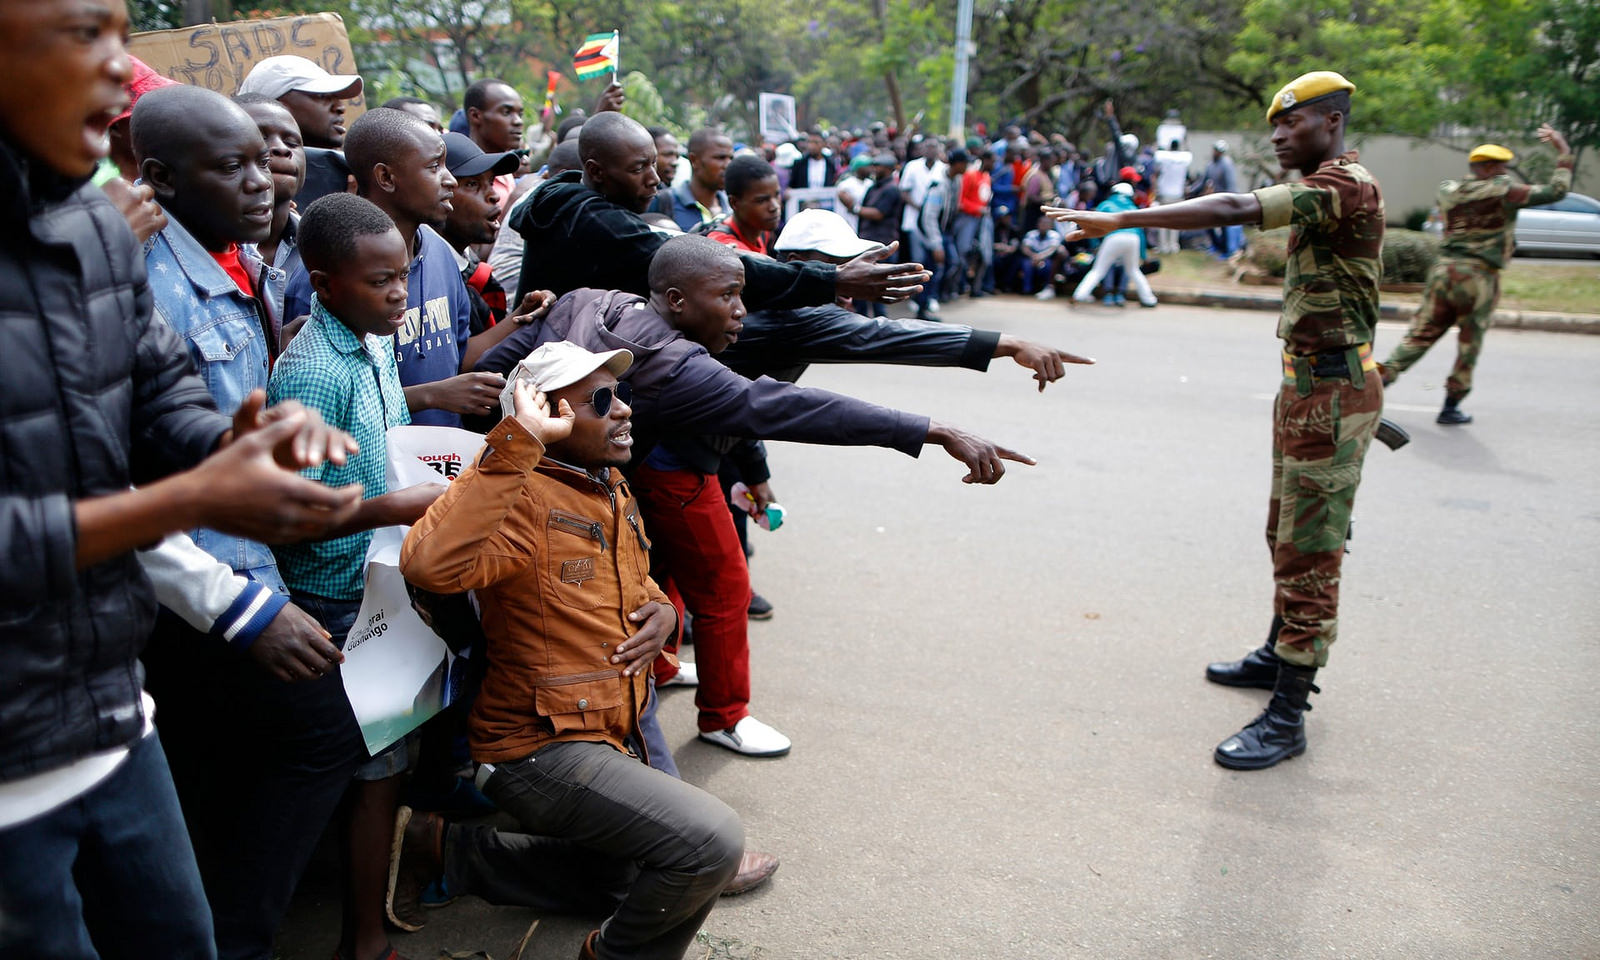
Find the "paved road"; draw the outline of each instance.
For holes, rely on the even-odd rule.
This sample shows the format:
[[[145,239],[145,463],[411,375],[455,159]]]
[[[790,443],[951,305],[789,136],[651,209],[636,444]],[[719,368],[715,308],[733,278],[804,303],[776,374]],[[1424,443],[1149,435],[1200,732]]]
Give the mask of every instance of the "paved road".
[[[1309,719],[1311,752],[1268,773],[1229,773],[1210,761],[1213,745],[1255,716],[1265,695],[1206,685],[1202,665],[1258,644],[1269,619],[1270,570],[1263,541],[1269,404],[1278,366],[1271,316],[1173,307],[1119,311],[1010,299],[948,309],[945,316],[1053,342],[1101,359],[1041,396],[1006,362],[987,373],[873,367],[814,369],[806,380],[973,427],[1039,458],[991,488],[961,486],[958,467],[935,448],[915,462],[893,452],[773,445],[774,486],[792,519],[780,533],[756,532],[755,585],[778,606],[774,621],[752,625],[755,713],[795,739],[790,758],[752,762],[694,742],[692,696],[670,691],[662,711],[683,772],[744,814],[751,843],[784,858],[773,884],[714,911],[697,957],[916,958],[1600,957],[1600,731],[1592,679],[1600,672],[1600,384],[1600,340],[1554,334],[1495,332],[1480,367],[1472,427],[1447,429],[1432,424],[1452,350],[1440,348],[1390,392],[1390,415],[1413,431],[1410,448],[1370,455],[1346,571],[1344,628]],[[502,960],[534,915],[464,900],[398,945],[413,958],[482,947]],[[323,874],[310,878],[283,943],[285,958],[326,958],[337,916],[333,890]],[[527,957],[571,958],[588,924],[556,917],[542,922]],[[1402,332],[1389,324],[1379,333],[1380,356]]]

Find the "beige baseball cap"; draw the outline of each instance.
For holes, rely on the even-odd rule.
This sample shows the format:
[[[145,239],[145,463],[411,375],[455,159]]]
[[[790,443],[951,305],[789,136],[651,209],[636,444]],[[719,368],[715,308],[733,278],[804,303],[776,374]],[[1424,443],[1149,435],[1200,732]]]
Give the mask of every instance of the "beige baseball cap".
[[[546,393],[579,382],[601,367],[620,377],[632,364],[633,356],[629,350],[621,349],[595,353],[569,341],[553,341],[537,347],[511,371],[501,395],[502,415],[514,415],[514,392],[518,382],[530,382],[535,389]]]
[[[251,69],[238,90],[238,94],[259,94],[276,99],[291,91],[317,95],[336,94],[345,100],[359,96],[363,89],[363,78],[358,75],[337,75],[329,73],[313,61],[297,55],[277,55],[262,60]]]

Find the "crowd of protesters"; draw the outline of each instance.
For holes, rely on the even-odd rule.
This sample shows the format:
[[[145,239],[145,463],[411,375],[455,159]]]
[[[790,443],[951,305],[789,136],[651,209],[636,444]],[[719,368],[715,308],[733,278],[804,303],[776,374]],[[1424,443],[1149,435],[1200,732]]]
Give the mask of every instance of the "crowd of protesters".
[[[1199,159],[1174,114],[1144,143],[1103,103],[1103,149],[1013,125],[958,141],[882,126],[749,144],[714,126],[678,135],[625,117],[623,87],[611,83],[592,110],[531,118],[516,88],[492,77],[471,84],[454,114],[407,96],[352,114],[366,83],[291,54],[266,57],[227,93],[174,82],[127,55],[122,4],[0,0],[0,53],[12,73],[0,104],[0,312],[12,349],[0,358],[0,658],[0,958],[266,958],[318,843],[337,846],[344,910],[327,939],[341,960],[403,960],[391,938],[460,896],[595,918],[579,959],[682,958],[717,900],[769,882],[779,858],[748,844],[738,810],[680,776],[658,713],[688,707],[664,689],[692,688],[698,743],[745,758],[778,758],[795,744],[756,715],[749,625],[782,609],[752,589],[748,524],[782,522],[765,440],[944,451],[969,483],[993,484],[1028,457],[958,426],[797,383],[811,363],[889,363],[977,370],[1006,357],[1044,389],[1084,356],[941,319],[941,303],[1002,293],[1156,307],[1146,273],[1185,244],[1228,258],[1242,243],[1238,224],[1339,221],[1345,196],[1357,226],[1315,241],[1364,313],[1308,309],[1283,327],[1315,342],[1285,359],[1284,401],[1356,395],[1347,514],[1382,392],[1370,358],[1382,209],[1375,181],[1342,148],[1351,84],[1335,72],[1306,73],[1274,98],[1275,142],[1303,173],[1337,165],[1341,194],[1303,183],[1243,194],[1226,142]],[[404,538],[395,561],[422,623],[456,654],[451,703],[405,737],[370,750],[345,687],[346,648],[360,627],[376,530]],[[1274,706],[1216,753],[1232,769],[1262,769],[1306,749],[1300,722],[1325,637],[1300,624],[1297,639],[1207,671],[1217,683],[1275,687]],[[448,484],[393,481],[388,447],[398,427],[468,438],[475,452]],[[1336,583],[1345,519],[1290,538],[1273,502],[1276,557],[1320,556]],[[1550,196],[1567,189],[1572,160],[1562,136],[1546,132],[1563,156]],[[1281,580],[1273,637],[1289,625]]]
[[[422,98],[399,98],[351,116],[365,83],[290,54],[264,59],[228,94],[170,81],[126,54],[122,5],[0,4],[0,44],[15,81],[0,102],[0,165],[9,228],[0,240],[0,308],[16,349],[0,365],[0,433],[10,462],[0,492],[0,645],[8,664],[0,700],[0,957],[268,957],[296,886],[324,835],[339,848],[344,904],[335,957],[398,959],[390,931],[419,929],[429,907],[462,895],[601,918],[581,957],[681,957],[716,900],[768,881],[778,857],[747,847],[737,812],[680,777],[657,717],[661,687],[693,687],[700,741],[745,757],[782,757],[792,742],[753,714],[748,624],[775,612],[750,586],[747,521],[777,522],[765,439],[946,452],[969,483],[993,483],[1026,456],[950,424],[795,383],[809,363],[874,362],[983,369],[1004,356],[1044,387],[1086,358],[989,330],[909,318],[877,322],[854,311],[915,298],[918,313],[1006,278],[991,267],[1009,211],[992,206],[989,146],[969,157],[934,140],[896,139],[881,131],[848,145],[817,133],[780,166],[714,128],[678,138],[623,117],[621,86],[609,86],[593,110],[530,123],[518,91],[494,78],[473,83],[454,118]],[[358,621],[374,529],[409,526],[399,565],[428,624],[470,665],[454,703],[412,734],[370,755],[343,685],[344,647]],[[406,425],[474,430],[484,445],[452,484],[388,488],[388,431]],[[1054,165],[1029,146],[1018,203],[1032,213],[1057,196]],[[786,191],[836,187],[840,209],[784,214]],[[511,831],[481,824],[496,809],[518,825]]]
[[[1045,206],[1108,211],[1135,209],[1238,188],[1238,179],[1227,141],[1215,141],[1206,164],[1187,148],[1187,131],[1175,112],[1156,128],[1154,142],[1146,143],[1121,127],[1110,101],[1101,110],[1106,138],[1103,150],[1081,150],[1061,134],[1011,125],[989,140],[982,125],[963,141],[874,125],[871,129],[834,132],[815,130],[795,141],[747,146],[725,140],[726,157],[763,157],[772,167],[780,193],[807,190],[799,206],[819,204],[835,209],[861,237],[881,243],[899,242],[905,259],[929,265],[934,278],[913,301],[918,319],[937,318],[943,301],[1005,293],[1031,294],[1043,300],[1069,294],[1074,301],[1123,306],[1130,289],[1144,307],[1157,302],[1143,275],[1159,270],[1159,255],[1188,246],[1226,259],[1243,246],[1238,229],[1193,232],[1129,230],[1103,240],[1064,241],[1054,222],[1040,213]],[[718,207],[698,208],[706,223],[718,218]],[[880,305],[862,304],[864,312],[881,313]],[[833,196],[818,197],[817,187],[831,188]]]

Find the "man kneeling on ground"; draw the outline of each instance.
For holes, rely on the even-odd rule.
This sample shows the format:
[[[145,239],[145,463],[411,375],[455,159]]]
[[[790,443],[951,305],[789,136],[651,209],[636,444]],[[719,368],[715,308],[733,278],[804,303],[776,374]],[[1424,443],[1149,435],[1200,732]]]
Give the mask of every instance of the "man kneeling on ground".
[[[534,351],[519,368],[506,417],[488,434],[486,448],[409,533],[400,560],[408,582],[442,594],[476,590],[488,643],[488,669],[471,715],[471,743],[481,789],[529,833],[509,833],[482,826],[447,826],[439,818],[420,814],[406,829],[419,865],[452,892],[472,892],[494,902],[552,910],[615,911],[585,942],[581,958],[681,958],[740,862],[745,834],[736,813],[718,799],[649,765],[637,722],[648,701],[650,665],[677,624],[674,609],[648,574],[648,542],[634,499],[619,470],[632,453],[631,412],[617,379],[633,361],[627,349],[594,354],[570,342],[551,342]]]

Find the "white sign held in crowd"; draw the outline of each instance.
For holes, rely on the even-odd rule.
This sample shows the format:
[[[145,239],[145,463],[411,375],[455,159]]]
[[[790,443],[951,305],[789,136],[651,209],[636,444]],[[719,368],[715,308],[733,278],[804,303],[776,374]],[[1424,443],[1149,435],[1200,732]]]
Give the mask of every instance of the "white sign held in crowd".
[[[796,106],[794,97],[784,94],[761,92],[759,96],[759,120],[761,136],[766,142],[781,143],[793,140],[800,135],[796,123]]]
[[[344,647],[345,661],[341,671],[346,691],[369,751],[375,755],[439,712],[446,702],[446,680],[453,658],[445,642],[425,623],[412,604],[408,589],[399,569],[399,555],[408,527],[395,526],[375,529],[366,560],[366,583],[361,609]],[[483,447],[483,437],[457,428],[408,425],[392,428],[387,432],[388,490],[399,490],[422,483],[449,484]]]
[[[786,194],[784,216],[786,222],[791,219],[802,209],[819,208],[830,210],[838,210],[838,187],[815,187],[789,189]]]

